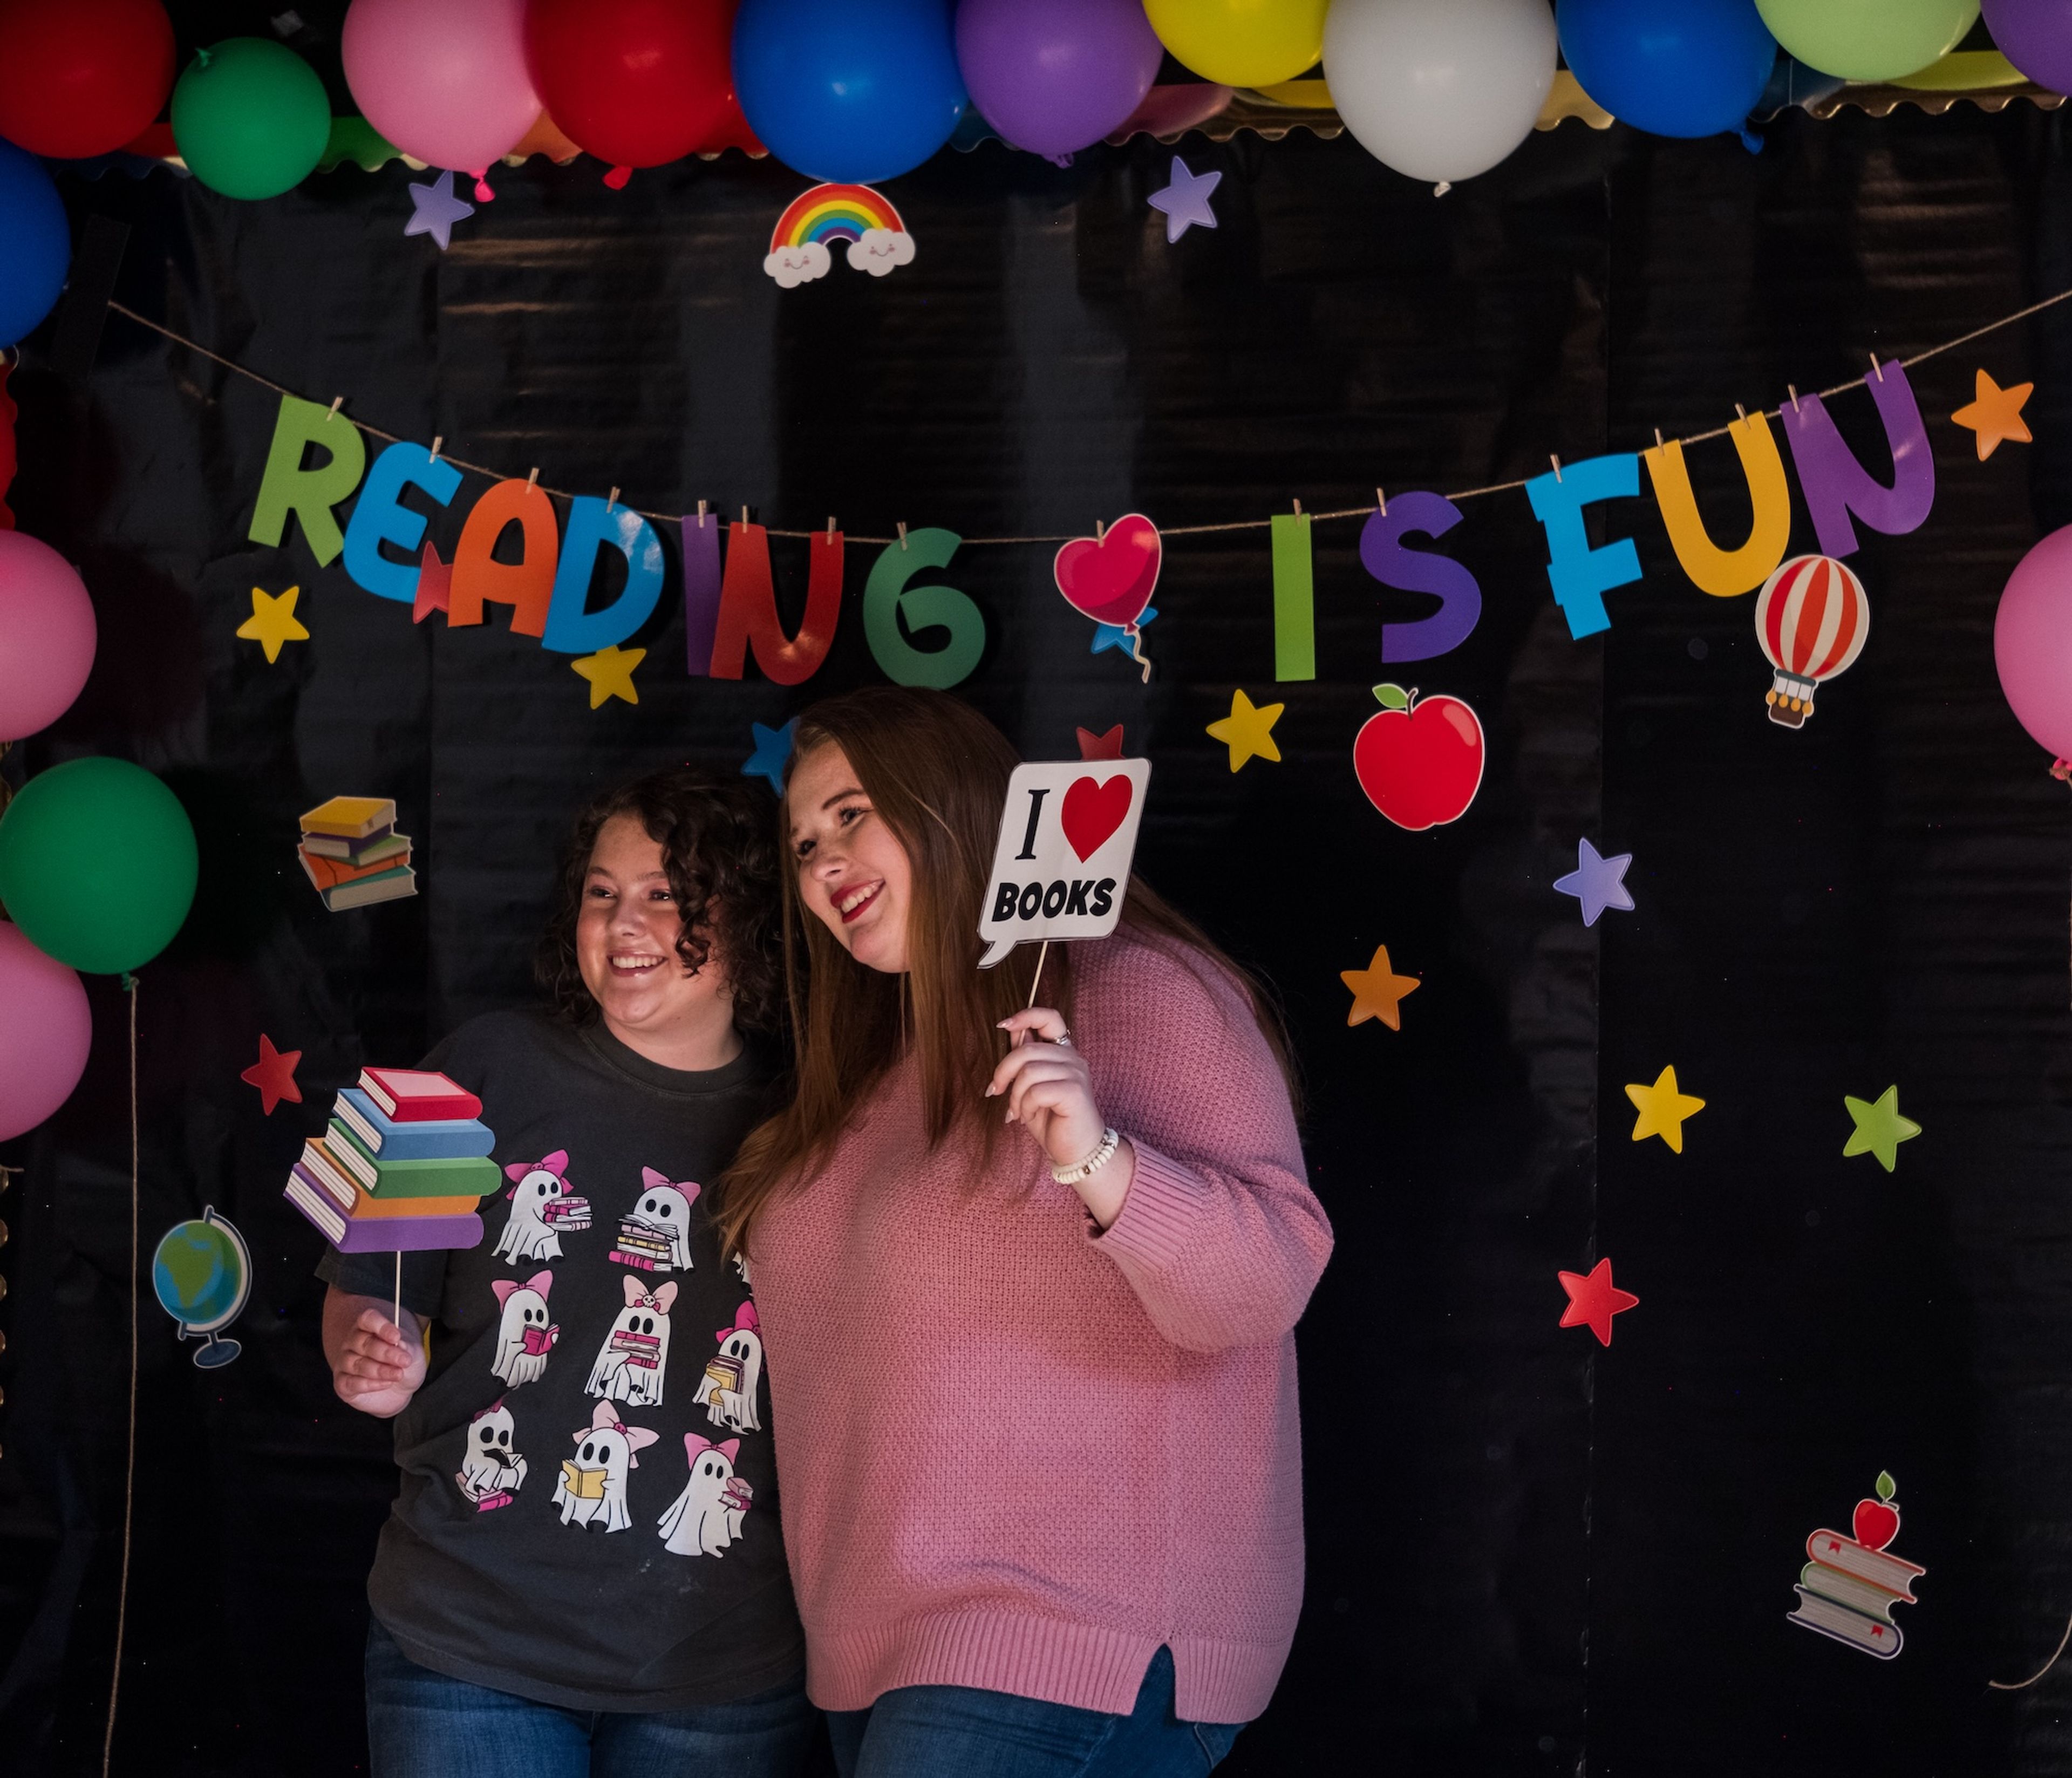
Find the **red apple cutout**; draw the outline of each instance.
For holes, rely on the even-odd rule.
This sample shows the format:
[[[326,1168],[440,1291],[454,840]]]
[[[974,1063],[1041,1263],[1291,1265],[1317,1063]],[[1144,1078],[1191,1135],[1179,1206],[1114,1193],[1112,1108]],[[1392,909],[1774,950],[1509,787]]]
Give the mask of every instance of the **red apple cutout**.
[[[1457,820],[1471,806],[1482,778],[1486,748],[1483,731],[1475,712],[1464,702],[1445,694],[1420,700],[1417,692],[1386,684],[1373,688],[1383,709],[1365,722],[1353,744],[1355,771],[1364,792],[1379,813],[1406,830],[1421,831]]]
[[[1852,1527],[1856,1541],[1872,1550],[1884,1550],[1896,1537],[1901,1524],[1900,1513],[1891,1503],[1896,1492],[1896,1484],[1888,1472],[1881,1472],[1876,1483],[1877,1498],[1860,1500],[1855,1508]]]

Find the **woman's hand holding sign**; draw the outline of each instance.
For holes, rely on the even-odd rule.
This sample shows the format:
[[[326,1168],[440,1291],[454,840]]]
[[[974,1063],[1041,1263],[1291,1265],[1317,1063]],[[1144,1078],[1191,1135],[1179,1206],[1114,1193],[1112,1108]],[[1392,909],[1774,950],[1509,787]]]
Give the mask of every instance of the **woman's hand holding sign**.
[[[1042,1146],[1055,1175],[1072,1185],[1098,1225],[1105,1231],[1120,1212],[1134,1174],[1134,1153],[1126,1138],[1110,1145],[1110,1133],[1094,1097],[1088,1065],[1074,1046],[1061,1014],[1051,1008],[1032,1007],[1001,1023],[1016,1045],[994,1071],[986,1096],[1007,1096],[1006,1122],[1022,1122]]]

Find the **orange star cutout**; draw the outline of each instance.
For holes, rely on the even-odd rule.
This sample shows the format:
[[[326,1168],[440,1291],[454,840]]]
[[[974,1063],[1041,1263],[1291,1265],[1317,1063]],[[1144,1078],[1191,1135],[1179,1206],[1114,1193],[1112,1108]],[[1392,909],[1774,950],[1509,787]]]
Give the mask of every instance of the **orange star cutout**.
[[[1379,1019],[1392,1030],[1400,1030],[1400,1002],[1421,985],[1420,979],[1393,973],[1386,945],[1377,948],[1367,969],[1341,972],[1341,980],[1354,994],[1354,1001],[1346,1023],[1354,1027],[1371,1019]]]
[[[302,1052],[278,1052],[269,1037],[263,1034],[260,1037],[260,1060],[241,1072],[240,1079],[261,1091],[264,1114],[270,1116],[280,1101],[300,1104],[303,1098],[294,1075]]]
[[[1975,399],[1952,414],[1953,422],[1975,432],[1979,461],[1988,460],[2002,442],[2030,442],[2033,435],[2021,415],[2035,385],[2030,381],[2003,389],[1983,368],[1975,372]]]
[[[1611,1262],[1608,1257],[1600,1260],[1587,1276],[1562,1270],[1556,1274],[1570,1301],[1560,1319],[1560,1327],[1588,1326],[1605,1348],[1611,1344],[1613,1317],[1638,1305],[1638,1297],[1614,1286],[1612,1279]]]

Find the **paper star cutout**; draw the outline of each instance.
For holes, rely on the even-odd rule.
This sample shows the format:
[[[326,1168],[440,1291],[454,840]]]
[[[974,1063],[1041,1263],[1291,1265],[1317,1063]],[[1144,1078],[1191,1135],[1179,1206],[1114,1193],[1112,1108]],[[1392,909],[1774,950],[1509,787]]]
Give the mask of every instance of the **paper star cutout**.
[[[1082,761],[1120,759],[1123,756],[1124,726],[1119,722],[1099,736],[1084,727],[1076,727],[1075,732]]]
[[[624,649],[615,644],[589,656],[570,661],[572,669],[590,682],[590,706],[594,711],[613,697],[636,706],[639,699],[632,679],[633,671],[645,657],[646,649]]]
[[[1922,1126],[1899,1113],[1896,1084],[1889,1087],[1874,1103],[1845,1095],[1844,1105],[1856,1125],[1842,1151],[1847,1159],[1868,1153],[1873,1154],[1889,1174],[1895,1171],[1897,1146],[1922,1134]]]
[[[413,623],[420,623],[432,612],[450,613],[451,566],[441,561],[434,543],[428,538],[424,547],[413,610]]]
[[[300,587],[292,586],[279,595],[272,595],[255,586],[252,591],[253,615],[235,632],[237,638],[261,641],[269,665],[277,663],[285,642],[309,640],[310,632],[294,615]]]
[[[1355,1027],[1371,1019],[1379,1019],[1392,1030],[1400,1030],[1400,1002],[1421,985],[1420,979],[1393,973],[1386,945],[1377,948],[1366,970],[1340,971],[1342,982],[1353,991],[1354,1001],[1346,1021],[1348,1027]]]
[[[1613,1317],[1637,1306],[1639,1299],[1632,1293],[1617,1288],[1612,1282],[1611,1261],[1601,1258],[1587,1275],[1560,1270],[1556,1275],[1569,1299],[1560,1320],[1560,1327],[1588,1326],[1605,1348],[1611,1344]]]
[[[1112,648],[1133,657],[1133,640],[1124,625],[1098,624],[1090,652],[1095,655]],[[1155,608],[1147,607],[1138,618],[1136,627],[1140,631],[1156,619],[1159,614]]]
[[[1231,771],[1235,773],[1254,755],[1277,763],[1282,757],[1270,733],[1285,707],[1281,703],[1255,707],[1242,689],[1234,690],[1230,715],[1207,726],[1206,733],[1228,746]]]
[[[263,1113],[269,1116],[281,1101],[300,1104],[303,1098],[294,1076],[302,1052],[278,1052],[269,1036],[261,1035],[259,1061],[240,1072],[240,1080],[257,1088],[261,1094]]]
[[[451,172],[442,172],[434,182],[409,183],[413,212],[404,231],[406,237],[430,234],[442,253],[450,248],[452,224],[474,214],[475,207],[451,190]]]
[[[1169,185],[1149,195],[1149,204],[1166,216],[1169,245],[1177,241],[1191,225],[1215,228],[1219,224],[1208,201],[1222,178],[1220,171],[1196,175],[1177,154],[1171,163]]]
[[[1607,908],[1631,912],[1635,905],[1622,880],[1633,857],[1631,854],[1603,858],[1587,838],[1579,840],[1577,870],[1554,881],[1552,887],[1556,892],[1577,898],[1580,903],[1585,926],[1592,928]]]
[[[764,777],[780,798],[784,791],[783,772],[793,749],[797,719],[794,718],[779,728],[772,728],[757,722],[750,722],[755,744],[754,751],[742,767],[742,775]]]
[[[1682,1123],[1705,1107],[1705,1101],[1680,1093],[1673,1067],[1665,1067],[1652,1086],[1630,1084],[1625,1087],[1626,1094],[1638,1111],[1632,1139],[1638,1142],[1650,1135],[1659,1135],[1673,1151],[1680,1154],[1683,1148]]]
[[[2021,414],[2034,385],[2032,381],[2003,389],[1982,368],[1975,372],[1975,399],[1952,414],[1953,422],[1975,432],[1979,461],[1987,460],[2002,442],[2032,442],[2032,433]]]

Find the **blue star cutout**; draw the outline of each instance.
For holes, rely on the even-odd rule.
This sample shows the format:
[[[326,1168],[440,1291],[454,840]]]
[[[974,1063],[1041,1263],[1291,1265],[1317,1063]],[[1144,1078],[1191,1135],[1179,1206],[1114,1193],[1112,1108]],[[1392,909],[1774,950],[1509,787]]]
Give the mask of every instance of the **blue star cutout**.
[[[1556,880],[1552,887],[1557,892],[1576,897],[1581,903],[1585,926],[1592,927],[1607,908],[1633,912],[1635,904],[1622,879],[1633,858],[1631,854],[1602,858],[1586,838],[1579,841],[1577,870]]]
[[[780,798],[784,790],[783,772],[793,750],[796,717],[779,728],[772,728],[757,722],[751,722],[756,749],[742,767],[742,775],[764,777]]]
[[[1112,648],[1133,657],[1132,642],[1124,626],[1098,624],[1090,652],[1095,655]],[[1137,620],[1137,627],[1140,630],[1151,623],[1158,615],[1157,608],[1147,607]]]
[[[430,233],[442,253],[450,248],[452,224],[475,214],[475,208],[451,189],[452,173],[442,171],[434,182],[409,183],[414,212],[403,231],[406,237]]]
[[[1168,243],[1176,242],[1190,227],[1197,224],[1214,229],[1219,224],[1208,201],[1223,177],[1219,171],[1195,175],[1177,154],[1172,160],[1169,185],[1150,195],[1148,200],[1151,206],[1166,215]]]

